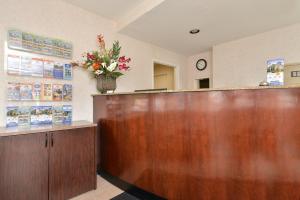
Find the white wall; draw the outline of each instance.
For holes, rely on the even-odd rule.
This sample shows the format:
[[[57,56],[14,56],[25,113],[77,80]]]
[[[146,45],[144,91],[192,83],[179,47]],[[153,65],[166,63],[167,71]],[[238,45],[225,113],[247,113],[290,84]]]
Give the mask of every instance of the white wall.
[[[21,30],[44,36],[57,38],[72,42],[74,47],[74,60],[78,60],[83,52],[97,48],[96,35],[102,32],[105,36],[107,45],[111,46],[113,40],[119,40],[123,48],[121,52],[132,58],[131,66],[132,70],[118,80],[118,87],[117,91],[132,91],[135,89],[140,89],[151,88],[153,83],[153,60],[158,60],[177,66],[179,71],[186,65],[186,57],[171,52],[137,40],[116,33],[115,24],[111,21],[102,18],[79,8],[57,0],[46,1],[36,0],[11,0],[7,1],[1,0],[0,13],[0,45],[3,45],[0,49],[0,126],[5,126],[5,107],[9,104],[13,104],[6,101],[6,87],[7,81],[12,80],[18,81],[21,79],[7,76],[4,68],[4,44],[6,40],[7,30],[10,28],[17,28]],[[95,80],[91,79],[86,72],[80,69],[75,69],[74,73],[73,88],[73,98],[74,120],[88,120],[92,121],[92,99],[91,94],[97,93],[95,86]],[[178,89],[184,85],[185,81],[183,76],[179,75],[179,80]],[[33,105],[31,102],[27,105]]]
[[[300,24],[295,24],[295,25],[275,30],[260,34],[234,41],[214,46],[213,49],[213,86],[217,88],[223,87],[256,86],[263,80],[266,79],[266,62],[268,59],[279,58],[284,58],[287,63],[295,63],[300,62]]]
[[[212,69],[212,53],[211,51],[207,51],[199,54],[188,57],[187,74],[187,76],[186,85],[188,89],[196,89],[198,88],[198,84],[197,80],[199,79],[210,78],[210,86],[212,83],[212,73],[211,75]],[[207,67],[205,70],[201,71],[197,70],[196,68],[196,64],[199,59],[205,59],[207,62]]]

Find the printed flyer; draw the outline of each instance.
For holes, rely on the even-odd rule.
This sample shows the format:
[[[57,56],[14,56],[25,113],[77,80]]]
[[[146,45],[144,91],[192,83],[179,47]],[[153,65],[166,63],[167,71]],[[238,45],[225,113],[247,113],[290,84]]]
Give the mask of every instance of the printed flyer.
[[[21,126],[30,126],[30,119],[31,121],[30,112],[31,112],[30,107],[19,107],[18,112],[18,125]]]
[[[268,82],[270,86],[280,86],[284,85],[284,59],[274,59],[272,60],[268,60],[267,63],[267,82]]]
[[[39,124],[43,124],[44,125],[48,124],[52,124],[52,106],[41,106],[39,107],[40,111],[39,120]]]
[[[66,124],[71,124],[72,122],[72,106],[70,105],[65,105],[63,106],[64,118],[63,123]]]
[[[63,79],[64,77],[64,67],[62,63],[55,62],[54,67],[53,75],[55,79]]]
[[[63,107],[61,106],[54,106],[53,109],[53,115],[52,113],[53,119],[53,123],[56,124],[62,124],[63,122],[64,116]]]
[[[32,69],[31,68],[31,63],[32,59],[30,57],[22,56],[21,59],[20,74],[23,76],[31,76]]]
[[[35,83],[33,84],[32,95],[32,99],[37,101],[41,100],[41,98],[42,84],[40,83]]]
[[[43,72],[44,74],[43,69],[44,71],[43,66],[43,60],[39,58],[32,58],[31,69],[32,70],[31,75],[37,77],[43,77]]]
[[[10,75],[19,75],[20,71],[20,56],[16,55],[8,55],[7,60],[7,73]]]
[[[20,100],[20,84],[18,83],[14,83],[10,82],[8,83],[7,92],[7,99],[10,101],[16,101]]]
[[[35,37],[32,34],[28,33],[22,32],[22,49],[30,51],[33,51],[34,49],[33,37]]]
[[[59,84],[54,84],[53,83],[52,88],[53,101],[62,101],[63,87],[63,85]]]
[[[10,106],[12,107],[7,107],[6,118],[6,127],[14,127],[18,126],[18,107],[16,106]]]
[[[64,64],[64,79],[67,80],[72,80],[72,65],[70,64]]]
[[[52,101],[53,97],[52,92],[52,84],[45,84],[47,83],[43,84],[42,95],[42,100],[47,101]]]
[[[18,30],[9,30],[8,33],[8,48],[13,49],[18,49],[16,50],[22,49],[22,32]]]
[[[63,101],[72,101],[72,85],[68,84],[64,84],[63,87]]]
[[[44,60],[44,78],[53,78],[54,62],[50,60]]]
[[[40,106],[32,106],[31,109],[31,117],[30,115],[31,120],[29,121],[31,121],[31,125],[35,126],[36,125],[40,125],[40,120],[39,120],[41,113],[41,111]]]
[[[20,100],[32,100],[32,84],[20,84]]]

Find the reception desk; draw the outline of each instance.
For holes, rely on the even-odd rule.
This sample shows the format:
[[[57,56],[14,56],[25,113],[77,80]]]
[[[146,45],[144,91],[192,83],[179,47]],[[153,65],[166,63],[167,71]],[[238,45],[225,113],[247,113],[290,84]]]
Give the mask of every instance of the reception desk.
[[[256,88],[192,91],[173,92],[133,93],[98,95],[94,95],[94,122],[99,123],[99,152],[100,158],[99,169],[128,183],[167,199],[198,200],[300,200],[300,88],[291,87],[289,88]]]

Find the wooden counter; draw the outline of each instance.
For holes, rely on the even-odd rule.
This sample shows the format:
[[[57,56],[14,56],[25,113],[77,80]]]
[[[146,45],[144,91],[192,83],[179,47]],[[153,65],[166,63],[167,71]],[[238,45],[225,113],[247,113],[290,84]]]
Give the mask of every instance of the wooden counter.
[[[17,200],[21,199],[40,200],[65,200],[97,188],[96,187],[96,125],[92,123],[83,121],[75,122],[71,125],[49,126],[32,127],[24,128],[0,128],[0,200]]]
[[[254,89],[192,91],[130,94],[98,95],[94,96],[94,122],[100,124],[100,169],[131,184],[168,199],[193,200],[251,200],[293,200],[300,199],[300,88],[280,88]]]

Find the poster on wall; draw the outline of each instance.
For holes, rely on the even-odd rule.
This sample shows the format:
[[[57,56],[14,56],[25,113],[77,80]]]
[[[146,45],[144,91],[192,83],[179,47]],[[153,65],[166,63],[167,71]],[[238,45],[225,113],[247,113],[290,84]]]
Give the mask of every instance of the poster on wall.
[[[70,43],[62,40],[39,36],[34,34],[29,33],[14,29],[10,29],[12,30],[8,30],[8,48],[12,49],[25,51],[34,53],[47,55],[52,56],[60,57],[68,59],[72,59],[73,45]]]
[[[284,85],[284,59],[279,58],[281,59],[277,59],[269,60],[267,62],[267,82],[268,82],[270,86],[280,86]]]

